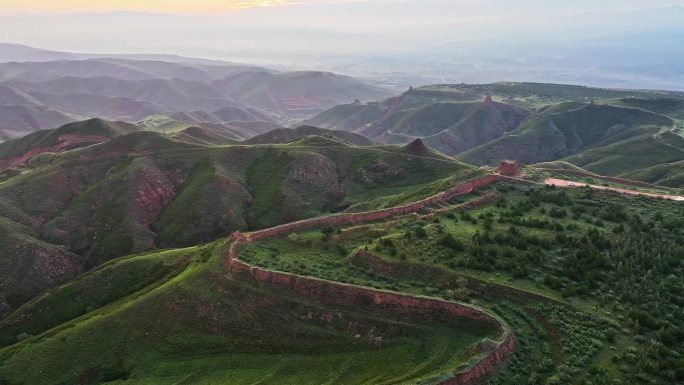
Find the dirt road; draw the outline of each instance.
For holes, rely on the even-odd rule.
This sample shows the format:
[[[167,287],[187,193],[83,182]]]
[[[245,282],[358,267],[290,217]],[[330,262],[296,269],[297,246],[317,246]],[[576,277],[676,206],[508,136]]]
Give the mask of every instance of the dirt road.
[[[661,194],[628,189],[589,184],[562,179],[554,178],[548,178],[544,180],[544,184],[549,185],[554,185],[560,187],[581,187],[588,186],[595,189],[604,190],[608,190],[626,194],[643,196],[667,199],[677,201],[684,201],[684,196]]]

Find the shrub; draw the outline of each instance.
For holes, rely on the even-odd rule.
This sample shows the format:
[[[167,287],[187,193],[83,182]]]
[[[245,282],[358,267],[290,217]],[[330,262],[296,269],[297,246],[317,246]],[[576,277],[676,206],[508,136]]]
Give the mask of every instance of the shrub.
[[[453,235],[449,234],[445,234],[439,239],[438,244],[454,251],[462,251],[464,250],[464,246],[462,242],[454,237]]]
[[[427,236],[427,231],[422,227],[417,227],[414,229],[414,233],[416,237],[421,238],[426,238]]]
[[[296,233],[292,233],[287,236],[287,238],[288,240],[293,243],[298,243],[300,239],[299,235]]]
[[[567,215],[567,213],[565,209],[561,209],[557,208],[554,207],[549,210],[549,215],[554,218],[565,218]]]
[[[332,226],[326,226],[321,229],[321,233],[326,237],[328,237],[335,233],[336,231],[336,229]]]
[[[445,299],[450,300],[461,301],[465,301],[469,298],[470,292],[470,290],[466,287],[461,287],[459,288],[446,290],[445,296]]]

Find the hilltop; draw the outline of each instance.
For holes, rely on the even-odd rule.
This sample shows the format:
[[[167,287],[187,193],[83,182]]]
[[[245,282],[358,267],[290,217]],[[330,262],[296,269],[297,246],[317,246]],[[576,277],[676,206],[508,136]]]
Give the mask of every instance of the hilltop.
[[[0,171],[15,166],[20,166],[38,155],[45,153],[56,153],[93,144],[107,141],[114,137],[137,131],[137,126],[124,122],[111,122],[98,119],[91,119],[86,121],[71,123],[56,129],[36,132],[14,140],[0,143]]]
[[[281,129],[276,129],[249,139],[244,142],[246,144],[254,144],[285,143],[292,142],[310,136],[319,136],[335,140],[347,144],[359,146],[370,146],[376,143],[363,136],[345,131],[333,130],[328,130],[312,126],[299,126],[292,129],[283,128]]]
[[[16,138],[31,132],[48,128],[54,128],[66,123],[96,117],[108,120],[142,121],[153,129],[164,130],[172,126],[179,131],[194,125],[229,123],[235,121],[259,122],[283,125],[309,117],[337,104],[351,102],[357,99],[370,100],[390,96],[386,90],[349,77],[326,72],[310,71],[281,73],[259,67],[219,62],[152,60],[143,57],[129,58],[102,57],[82,59],[75,55],[69,59],[49,61],[0,63],[0,130],[0,140]],[[159,123],[160,116],[165,118]]]
[[[420,137],[426,144],[447,154],[454,155],[494,139],[516,128],[526,118],[527,112],[502,103],[493,102],[490,98],[483,102],[472,102],[449,98],[437,99],[426,97],[421,90],[412,90],[400,96],[377,103],[343,105],[335,107],[310,119],[308,123],[330,129],[345,130],[355,132],[384,143],[405,143]]]
[[[375,207],[425,194],[432,185],[442,185],[455,175],[477,172],[474,168],[441,155],[427,151],[412,153],[400,149],[366,146],[372,143],[347,132],[332,140],[336,133],[314,128],[274,132],[271,138],[292,133],[295,137],[287,144],[264,144],[256,146],[211,135],[201,129],[187,130],[173,136],[139,130],[132,124],[91,120],[40,132],[0,145],[1,159],[6,169],[0,176],[0,217],[21,225],[22,236],[8,236],[5,254],[18,247],[26,239],[35,239],[21,247],[27,253],[48,249],[70,261],[62,272],[51,273],[49,278],[33,277],[35,286],[46,288],[118,256],[170,247],[189,246],[211,241],[235,230],[255,229],[317,215],[355,209],[356,205]],[[42,259],[27,259],[26,263],[36,268]],[[213,142],[238,144],[215,146]],[[311,136],[313,130],[323,136]]]

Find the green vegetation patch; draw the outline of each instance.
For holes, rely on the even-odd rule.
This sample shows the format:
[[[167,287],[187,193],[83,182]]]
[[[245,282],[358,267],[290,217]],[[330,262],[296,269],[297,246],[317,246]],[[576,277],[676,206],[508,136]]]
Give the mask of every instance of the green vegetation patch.
[[[0,379],[3,383],[50,384],[123,382],[133,384],[176,383],[190,382],[203,384],[273,382],[288,384],[352,383],[377,384],[408,384],[444,376],[470,359],[477,343],[491,334],[491,329],[474,324],[455,325],[448,322],[426,318],[407,319],[369,307],[362,311],[352,306],[329,308],[287,292],[249,281],[236,281],[226,274],[222,262],[226,251],[224,244],[214,243],[207,246],[118,259],[36,299],[15,314],[34,314],[31,318],[0,327],[4,336],[11,336],[21,330],[35,330],[36,336],[22,335],[16,344],[0,349]]]
[[[496,188],[499,200],[491,206],[468,211],[442,211],[438,214],[359,227],[310,231],[246,245],[240,254],[247,262],[273,269],[391,290],[431,295],[479,304],[506,319],[516,332],[520,346],[509,366],[490,384],[574,384],[637,383],[669,384],[684,380],[680,359],[684,339],[682,316],[684,241],[681,203],[582,188],[570,189],[536,186],[500,185]]]

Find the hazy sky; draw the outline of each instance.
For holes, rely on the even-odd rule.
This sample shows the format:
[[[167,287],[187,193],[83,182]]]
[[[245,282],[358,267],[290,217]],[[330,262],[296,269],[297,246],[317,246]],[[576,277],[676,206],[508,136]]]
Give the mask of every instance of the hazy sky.
[[[552,34],[571,35],[575,38],[600,37],[630,30],[638,32],[656,26],[682,25],[676,12],[669,16],[667,11],[649,19],[642,10],[684,5],[684,0],[574,0],[244,0],[0,0],[0,39],[46,48],[95,52],[157,52],[162,51],[223,57],[243,53],[249,55],[256,53],[268,56],[284,53],[312,54],[405,53],[424,53],[426,46],[437,46],[447,43],[488,40],[527,39],[530,43],[550,38]]]
[[[460,9],[479,9],[486,12],[495,11],[494,6],[503,7],[508,11],[535,12],[543,12],[549,10],[559,11],[602,10],[626,10],[644,8],[645,2],[641,0],[602,0],[598,1],[576,0],[518,0],[496,1],[458,0],[427,1],[405,0],[184,0],[83,0],[3,0],[0,6],[3,13],[22,12],[45,12],[116,11],[149,11],[169,13],[205,13],[228,12],[238,9],[253,8],[265,8],[279,6],[310,6],[320,4],[342,4],[377,3],[387,7],[392,7],[399,3],[407,4],[416,11],[420,12],[426,2],[430,8],[435,5],[450,8],[454,6]],[[649,0],[647,4],[651,7],[682,5],[682,0]]]
[[[583,76],[574,81],[600,82],[614,78],[617,85],[648,84],[668,86],[682,81],[684,54],[684,0],[419,0],[57,0],[0,0],[0,40],[56,50],[96,53],[170,53],[293,68],[319,68],[354,74],[411,73],[436,79],[453,80],[555,79],[574,72]]]

